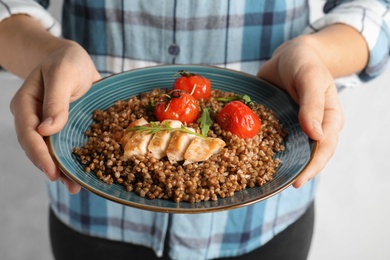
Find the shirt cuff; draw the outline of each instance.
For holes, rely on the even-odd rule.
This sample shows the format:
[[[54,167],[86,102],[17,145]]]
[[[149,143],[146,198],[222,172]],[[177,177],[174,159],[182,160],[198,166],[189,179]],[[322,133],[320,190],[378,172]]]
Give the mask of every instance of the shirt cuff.
[[[336,6],[334,1],[329,1],[325,4],[324,9],[325,15],[307,28],[306,33],[312,33],[332,24],[340,23],[348,25],[356,29],[365,38],[369,51],[369,61],[364,71],[359,74],[359,78],[364,81],[366,81],[379,75],[385,69],[389,59],[390,34],[389,30],[390,26],[390,14],[388,11],[388,6],[378,1],[368,0],[358,0],[354,1],[349,1]]]
[[[0,22],[9,17],[13,15],[20,14],[24,14],[32,17],[42,24],[45,29],[49,32],[56,36],[61,36],[61,27],[57,20],[39,4],[37,2],[30,0],[2,0],[0,3]]]

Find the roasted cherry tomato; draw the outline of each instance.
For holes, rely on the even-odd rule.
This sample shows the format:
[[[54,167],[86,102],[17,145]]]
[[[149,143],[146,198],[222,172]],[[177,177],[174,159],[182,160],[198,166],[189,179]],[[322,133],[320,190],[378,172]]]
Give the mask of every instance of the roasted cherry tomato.
[[[168,120],[166,119],[174,120],[178,120],[182,122],[187,124],[191,123],[197,119],[199,112],[199,105],[197,100],[193,96],[186,92],[181,90],[172,90],[168,95],[164,95],[162,99],[155,105],[154,109],[154,113],[156,117],[159,121]]]
[[[173,89],[181,89],[194,96],[195,99],[200,100],[198,99],[203,99],[205,100],[209,98],[211,94],[211,84],[210,80],[203,76],[193,73],[191,73],[185,70],[181,70],[177,73],[181,75],[175,80],[173,85]]]
[[[232,101],[224,106],[218,114],[217,117],[217,122],[221,128],[234,134],[241,138],[251,138],[255,136],[260,130],[261,126],[261,122],[258,116],[252,111],[250,107],[239,101]]]

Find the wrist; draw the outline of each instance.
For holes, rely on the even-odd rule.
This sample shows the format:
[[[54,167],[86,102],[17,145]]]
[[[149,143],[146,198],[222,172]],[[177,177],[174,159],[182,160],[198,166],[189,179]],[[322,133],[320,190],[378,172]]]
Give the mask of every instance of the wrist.
[[[306,35],[299,36],[293,40],[318,54],[318,55],[334,77],[340,77],[345,76],[362,71],[366,67],[369,56],[369,52],[367,44],[362,35],[353,28],[349,26],[341,24],[336,24],[325,28],[315,33]]]
[[[23,78],[24,78],[44,59],[52,52],[67,45],[77,44],[67,40],[57,37],[46,31],[40,23],[30,16],[22,14],[14,15],[4,20],[0,24],[0,46],[0,66],[9,71]]]

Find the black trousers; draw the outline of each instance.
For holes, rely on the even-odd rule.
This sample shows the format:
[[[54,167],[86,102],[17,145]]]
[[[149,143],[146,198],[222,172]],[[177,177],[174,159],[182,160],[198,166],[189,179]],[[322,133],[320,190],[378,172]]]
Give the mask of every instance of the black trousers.
[[[144,260],[155,259],[170,259],[167,254],[167,250],[164,250],[164,254],[162,258],[158,258],[152,249],[142,246],[134,245],[122,242],[113,241],[84,235],[71,229],[60,221],[51,210],[49,220],[52,251],[56,260],[83,260],[88,259],[101,260],[140,259]],[[314,225],[314,204],[313,202],[304,215],[302,216],[294,223],[263,246],[253,251],[239,257],[223,258],[222,259],[232,260],[237,259],[244,260],[248,259],[283,260],[306,260],[310,249]]]

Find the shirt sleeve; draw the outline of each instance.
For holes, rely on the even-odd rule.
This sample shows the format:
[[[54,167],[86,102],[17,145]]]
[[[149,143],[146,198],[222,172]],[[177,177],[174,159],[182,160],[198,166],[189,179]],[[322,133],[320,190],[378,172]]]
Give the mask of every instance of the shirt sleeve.
[[[32,0],[0,0],[0,22],[9,17],[16,14],[25,14],[31,16],[42,24],[46,30],[56,36],[61,36],[61,27],[57,20],[42,6],[38,3]]]
[[[339,23],[348,25],[356,29],[363,36],[367,43],[369,50],[369,60],[365,69],[358,75],[361,81],[365,81],[369,80],[379,75],[386,67],[389,59],[390,41],[390,15],[389,11],[390,5],[390,1],[364,0],[332,0],[328,0],[324,6],[324,11],[325,15],[321,18],[315,21],[311,25],[305,33],[309,33],[317,31],[329,25]]]

